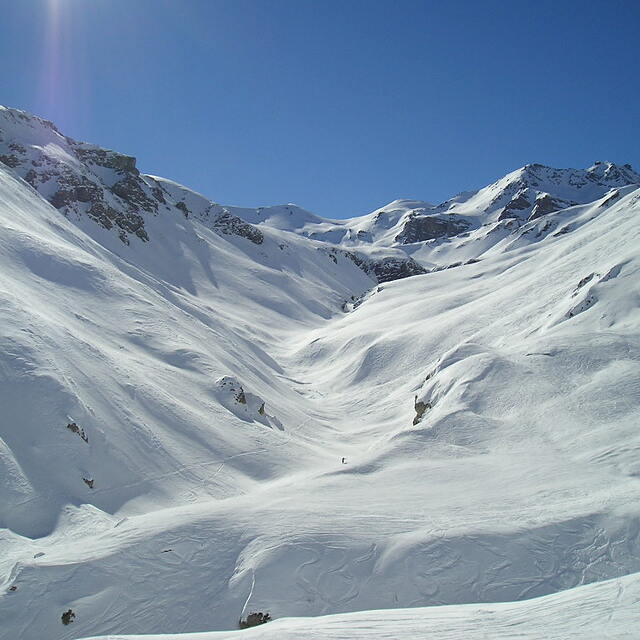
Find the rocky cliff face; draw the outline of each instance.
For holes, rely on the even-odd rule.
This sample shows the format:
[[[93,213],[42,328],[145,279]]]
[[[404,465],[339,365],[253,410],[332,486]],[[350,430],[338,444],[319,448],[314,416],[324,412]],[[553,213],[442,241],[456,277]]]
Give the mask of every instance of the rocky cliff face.
[[[462,218],[454,214],[444,215],[428,215],[412,212],[405,221],[401,232],[394,239],[401,244],[410,244],[438,238],[455,236],[469,229],[470,223]]]
[[[0,107],[0,161],[28,183],[65,216],[78,218],[87,217],[103,228],[114,232],[123,243],[130,244],[132,237],[145,242],[150,240],[145,223],[146,217],[161,215],[188,216],[190,212],[184,201],[174,197],[156,177],[143,174],[138,170],[134,157],[74,140],[62,134],[53,123],[17,110]],[[211,202],[207,204],[218,215],[208,216],[211,227],[222,233],[242,236],[255,243],[261,243],[262,234],[258,229]]]

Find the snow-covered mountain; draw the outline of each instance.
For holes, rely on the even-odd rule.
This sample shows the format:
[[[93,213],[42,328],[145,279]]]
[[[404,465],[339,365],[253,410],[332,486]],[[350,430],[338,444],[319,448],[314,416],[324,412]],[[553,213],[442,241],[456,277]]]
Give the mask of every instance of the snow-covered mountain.
[[[471,238],[464,244],[473,244],[474,240],[495,232],[497,228],[524,224],[576,205],[587,204],[605,197],[617,198],[619,188],[640,184],[640,177],[630,165],[619,166],[609,162],[597,162],[587,170],[555,169],[538,164],[528,165],[477,191],[462,193],[438,205],[412,200],[397,200],[367,215],[344,220],[323,219],[294,205],[253,209],[231,208],[238,216],[254,224],[262,224],[289,231],[311,238],[351,247],[361,247],[373,244],[382,247],[403,247],[411,254],[419,249],[427,256],[435,241],[449,243],[453,237]]]
[[[357,627],[373,619],[371,637],[421,638],[415,619],[444,639],[480,625],[490,604],[496,629],[522,623],[570,630],[587,623],[594,637],[622,637],[639,617],[634,607],[640,570],[640,311],[640,177],[630,167],[601,162],[586,170],[557,170],[531,164],[476,192],[463,194],[440,205],[400,200],[360,218],[328,221],[292,205],[254,209],[224,206],[169,180],[139,172],[134,158],[67,138],[50,123],[20,111],[2,108],[0,114],[0,478],[0,638],[67,639],[106,634],[209,632],[234,628],[249,612],[268,611],[274,618],[331,614],[315,621],[281,621],[245,633],[257,637],[295,638],[302,624],[310,637],[359,637]],[[425,611],[339,614],[427,606]]]

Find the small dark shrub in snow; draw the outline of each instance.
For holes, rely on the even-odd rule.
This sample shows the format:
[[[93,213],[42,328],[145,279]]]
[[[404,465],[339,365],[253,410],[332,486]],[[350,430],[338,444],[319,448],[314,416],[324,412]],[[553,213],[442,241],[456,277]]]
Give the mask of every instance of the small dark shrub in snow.
[[[245,620],[240,619],[239,624],[239,629],[244,629],[260,625],[266,623],[272,619],[269,613],[256,612],[258,613],[250,613]]]
[[[70,624],[75,618],[76,617],[74,612],[70,609],[69,610],[63,613],[61,617],[62,622],[65,626],[66,625]]]

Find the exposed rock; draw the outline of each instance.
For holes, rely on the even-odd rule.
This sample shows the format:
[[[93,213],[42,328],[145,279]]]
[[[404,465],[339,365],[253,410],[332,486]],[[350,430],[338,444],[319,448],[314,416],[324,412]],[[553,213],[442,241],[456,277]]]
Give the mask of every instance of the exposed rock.
[[[185,217],[188,217],[190,212],[188,208],[184,202],[180,201],[175,204],[176,208],[177,208],[182,211]]]
[[[359,255],[355,253],[347,251],[344,251],[343,254],[354,262],[355,264],[369,275],[371,275],[369,262]]]
[[[61,188],[53,194],[49,200],[52,205],[58,209],[72,204],[76,202],[84,203],[102,201],[102,189],[84,176],[77,176],[66,174],[58,177],[58,183]],[[35,176],[29,171],[30,184],[32,179],[35,187]]]
[[[239,380],[232,376],[223,376],[216,381],[215,385],[217,398],[222,405],[241,419],[260,423],[270,427],[275,427],[279,429],[283,429],[282,423],[273,416],[267,415],[265,401],[258,396],[245,390]]]
[[[362,270],[379,283],[386,282],[422,274],[429,273],[421,265],[411,258],[389,257],[378,259],[374,259],[366,258],[352,251],[340,251],[341,254],[349,258]]]
[[[149,239],[144,226],[144,219],[140,215],[133,213],[124,213],[117,210],[102,202],[96,202],[87,210],[87,214],[102,226],[107,229],[111,229],[115,223],[123,232],[130,232],[134,234],[144,241]],[[126,233],[119,234],[121,239],[128,244]]]
[[[574,296],[578,291],[579,289],[592,280],[592,279],[595,275],[595,273],[590,273],[590,274],[581,279],[578,283],[574,290]]]
[[[571,225],[565,225],[552,235],[554,237],[562,235],[563,235],[570,232],[572,228]]]
[[[506,208],[514,210],[523,210],[529,208],[531,204],[522,193],[518,193],[508,204]]]
[[[67,429],[76,434],[84,441],[88,444],[88,438],[85,433],[83,429],[78,426],[75,422],[70,422],[72,423],[67,424]]]
[[[544,215],[563,209],[571,204],[554,198],[548,193],[538,194],[534,207],[528,219],[529,221],[534,220]]]
[[[8,155],[0,155],[0,162],[11,168],[17,167],[21,162],[19,158],[14,154]]]
[[[61,620],[64,625],[68,625],[72,622],[73,622],[76,617],[76,614],[70,609],[65,612],[61,615]]]
[[[417,425],[421,420],[424,414],[427,410],[432,408],[432,405],[430,403],[426,403],[418,400],[416,395],[414,401],[414,406],[416,413],[416,415],[413,420],[413,426]]]
[[[427,270],[410,257],[405,259],[390,257],[379,260],[370,262],[370,268],[379,283],[381,283],[423,274],[427,273]]]
[[[409,244],[444,237],[451,237],[466,230],[469,226],[468,222],[454,214],[450,214],[446,216],[410,214],[407,218],[402,231],[395,237],[395,241],[404,244]]]
[[[38,176],[39,174],[33,169],[29,169],[25,175],[24,180],[31,185],[31,186],[35,188],[38,181]]]
[[[227,235],[235,235],[246,238],[255,244],[262,244],[264,240],[264,236],[262,232],[253,225],[244,221],[238,217],[233,215],[224,210],[215,220],[212,224],[213,228]]]
[[[520,192],[510,200],[498,217],[498,221],[518,216],[516,212],[526,210],[532,206],[523,193]]]
[[[122,172],[130,172],[138,174],[135,157],[127,156],[114,151],[95,147],[85,147],[78,145],[75,149],[76,154],[80,160],[86,163],[92,163],[106,168],[110,168]]]
[[[620,192],[617,190],[613,190],[608,196],[601,204],[600,207],[605,207],[607,206],[620,197]]]
[[[94,487],[94,479],[91,479],[83,478],[83,480],[87,486],[91,489],[95,488]]]
[[[166,204],[166,200],[164,196],[164,192],[162,188],[161,187],[156,185],[156,186],[151,187],[151,191],[154,198],[163,204]],[[177,204],[178,208],[180,208]]]
[[[255,612],[257,613],[250,613],[245,620],[240,619],[239,624],[239,629],[244,629],[260,625],[266,623],[272,619],[269,613]]]
[[[56,209],[60,209],[67,206],[73,202],[73,196],[71,191],[65,190],[58,190],[52,196],[49,201]]]
[[[135,174],[129,174],[120,181],[115,183],[111,188],[111,191],[126,202],[132,210],[141,209],[152,213],[157,211],[157,202],[146,194],[142,186],[142,182]]]

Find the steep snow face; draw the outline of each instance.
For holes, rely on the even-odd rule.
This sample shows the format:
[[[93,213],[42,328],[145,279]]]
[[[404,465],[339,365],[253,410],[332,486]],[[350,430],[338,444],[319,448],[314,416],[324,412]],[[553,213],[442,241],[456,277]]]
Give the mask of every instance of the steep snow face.
[[[239,618],[260,610],[275,618],[426,606],[437,608],[419,613],[427,629],[455,614],[474,624],[483,614],[477,606],[451,609],[437,605],[512,602],[567,590],[548,599],[491,607],[496,625],[541,619],[570,626],[569,606],[579,620],[598,623],[587,611],[610,609],[607,621],[627,620],[640,559],[639,410],[640,382],[640,190],[632,185],[601,186],[594,199],[529,219],[496,218],[457,234],[390,248],[374,241],[356,250],[248,220],[169,180],[139,174],[131,158],[70,141],[41,120],[4,110],[3,150],[19,158],[0,167],[0,508],[0,638],[65,639],[102,634],[203,632],[235,628]],[[405,218],[431,205],[401,200],[366,223],[394,233]],[[433,271],[382,283],[387,275],[409,270],[409,250]],[[247,633],[294,635],[300,622],[284,620]],[[408,612],[374,614],[376,633],[389,633],[382,620],[394,615],[412,636]],[[135,205],[138,190],[112,191],[123,180],[157,202],[157,210]],[[87,210],[98,202],[116,211],[110,227]],[[318,620],[318,634],[349,619]],[[139,215],[144,236],[125,225]],[[35,188],[26,179],[31,166]]]
[[[50,206],[22,181],[0,170],[3,343],[0,352],[0,404],[3,408],[3,482],[0,488],[0,524],[21,534],[36,538],[50,532],[67,504],[89,503],[111,513],[147,494],[147,505],[180,504],[185,495],[228,495],[229,487],[186,479],[212,475],[218,461],[236,450],[243,451],[247,439],[257,445],[265,435],[262,426],[295,426],[304,420],[291,389],[286,409],[270,390],[282,385],[282,369],[263,348],[278,335],[287,335],[296,324],[322,321],[340,312],[342,304],[375,284],[348,256],[330,254],[293,236],[285,242],[274,231],[265,231],[259,244],[239,235],[220,234],[183,216],[152,217],[145,222],[152,242],[123,243],[95,223],[89,227],[106,246],[101,245]],[[242,413],[233,410],[219,394],[216,379],[229,374],[235,375],[266,402],[266,409]],[[167,474],[185,485],[181,496],[163,486]],[[248,483],[254,472],[273,474],[256,468],[239,472]],[[184,465],[194,469],[182,477]]]

